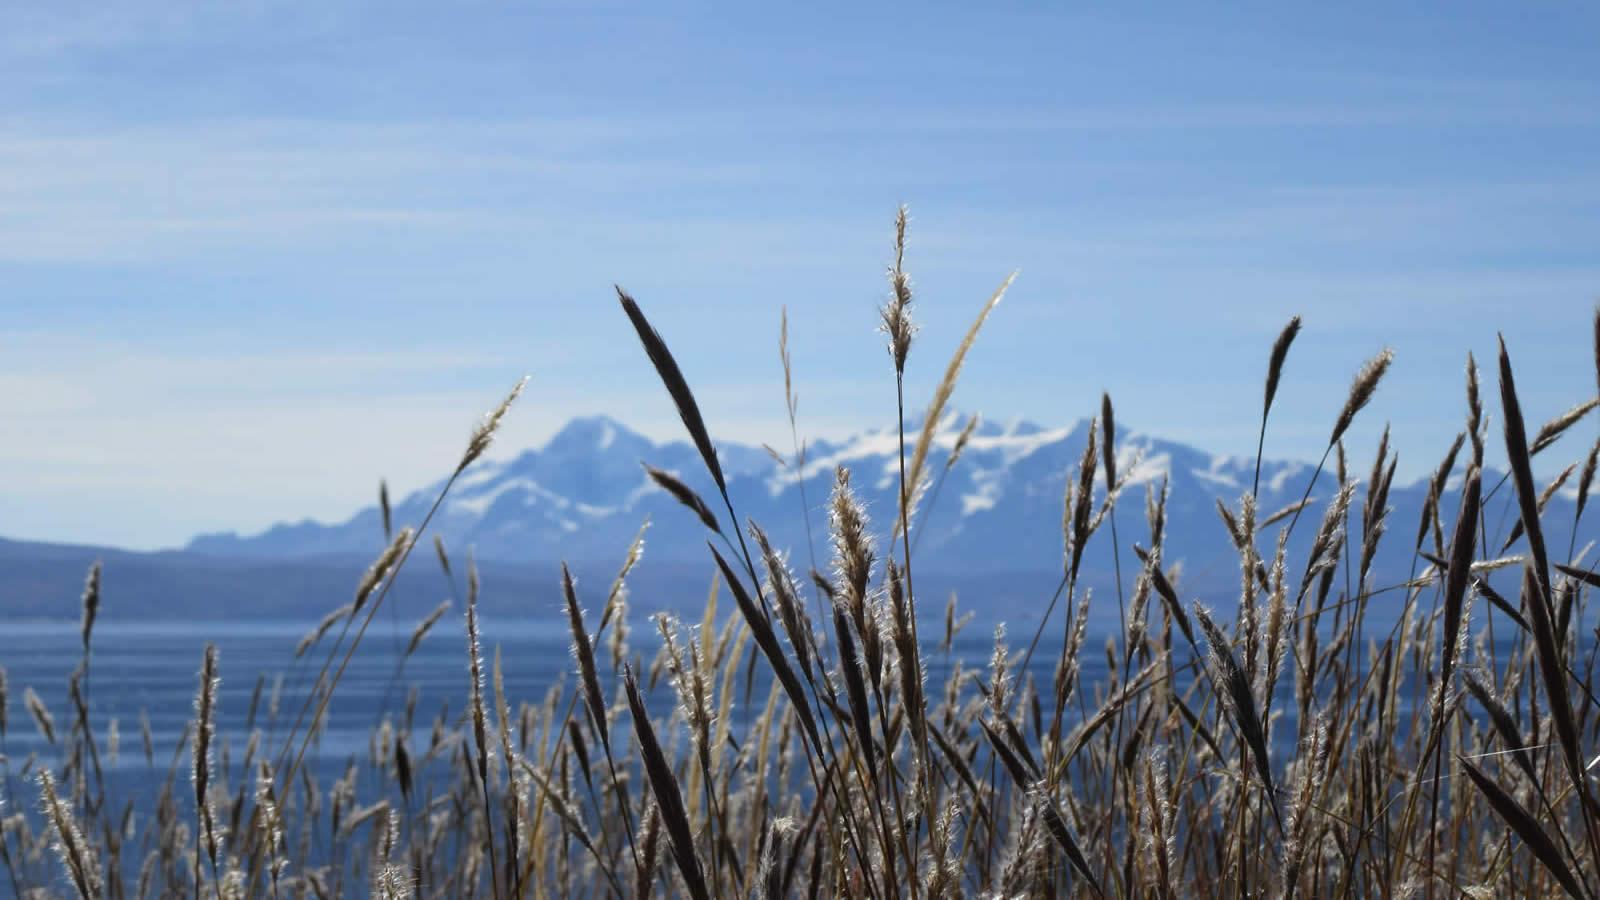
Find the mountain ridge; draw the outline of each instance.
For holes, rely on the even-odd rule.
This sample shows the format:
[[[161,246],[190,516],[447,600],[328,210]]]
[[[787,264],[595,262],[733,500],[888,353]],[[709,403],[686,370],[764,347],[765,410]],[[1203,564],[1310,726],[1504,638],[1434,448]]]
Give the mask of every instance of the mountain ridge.
[[[679,562],[704,561],[706,533],[694,517],[646,478],[641,462],[672,472],[708,499],[721,522],[726,517],[698,454],[688,441],[655,442],[607,415],[574,418],[543,445],[504,459],[479,462],[460,477],[429,529],[455,551],[470,547],[480,559],[528,562],[613,560],[649,520],[648,556]],[[1088,419],[1053,429],[1025,420],[979,425],[955,466],[945,469],[965,417],[948,412],[939,420],[928,462],[930,480],[946,479],[935,497],[925,496],[913,526],[918,566],[927,571],[972,573],[1046,571],[1061,565],[1061,504],[1065,483],[1083,452]],[[881,539],[897,509],[899,444],[896,429],[883,428],[809,445],[801,474],[764,449],[728,441],[717,448],[736,511],[765,528],[798,569],[827,567],[827,505],[837,464],[852,469],[854,487],[874,519]],[[1234,555],[1215,508],[1219,501],[1232,509],[1250,488],[1255,458],[1219,454],[1130,430],[1117,434],[1118,470],[1130,473],[1118,510],[1124,545],[1144,538],[1144,493],[1169,482],[1167,557],[1233,579]],[[340,521],[283,523],[253,535],[222,533],[197,536],[184,550],[190,553],[255,558],[289,558],[331,553],[376,553],[383,541],[379,512],[373,504]],[[1407,571],[1429,480],[1391,487],[1389,529],[1377,570]],[[1314,466],[1307,462],[1263,459],[1258,502],[1262,517],[1301,499]],[[392,508],[395,524],[418,524],[444,484],[442,480],[401,498]],[[1566,543],[1573,504],[1569,495],[1552,498],[1550,539]],[[1099,538],[1103,553],[1092,554],[1085,566],[1106,575],[1119,562]],[[1454,517],[1460,463],[1440,505],[1447,525]],[[1335,475],[1325,469],[1310,493],[1324,501],[1333,494]],[[1362,481],[1371,464],[1352,450],[1351,470]],[[1350,528],[1360,528],[1362,484],[1350,514]],[[1290,549],[1309,539],[1314,528],[1298,528]],[[921,421],[907,421],[907,443],[913,443]],[[1304,517],[1321,519],[1321,504],[1313,504]]]

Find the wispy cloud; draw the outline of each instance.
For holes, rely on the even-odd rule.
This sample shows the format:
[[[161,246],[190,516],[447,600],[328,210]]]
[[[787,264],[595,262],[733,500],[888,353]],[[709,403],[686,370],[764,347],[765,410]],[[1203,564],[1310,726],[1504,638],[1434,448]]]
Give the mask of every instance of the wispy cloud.
[[[586,139],[583,121],[336,125],[325,122],[269,120],[78,132],[14,127],[0,130],[0,261],[145,261],[196,257],[223,246],[292,247],[377,228],[423,234],[503,227],[510,221],[552,221],[540,208],[560,206],[576,193],[611,199],[664,182],[684,191],[695,185],[749,183],[759,175],[752,164],[656,158],[618,151],[614,126],[598,128]],[[527,197],[547,199],[529,206]]]

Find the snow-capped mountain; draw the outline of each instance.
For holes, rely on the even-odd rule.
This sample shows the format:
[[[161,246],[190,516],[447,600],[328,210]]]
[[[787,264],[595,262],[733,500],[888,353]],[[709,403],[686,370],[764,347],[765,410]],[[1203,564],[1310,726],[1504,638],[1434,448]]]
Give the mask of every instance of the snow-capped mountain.
[[[685,441],[657,444],[610,418],[576,418],[546,444],[508,460],[481,462],[458,479],[430,529],[454,548],[473,547],[479,559],[540,563],[616,560],[648,517],[647,557],[652,560],[705,561],[707,532],[692,515],[646,478],[641,462],[673,472],[702,494],[725,526],[727,515],[693,447]],[[916,561],[922,571],[967,574],[1059,571],[1062,557],[1062,497],[1084,447],[1088,422],[1052,429],[1024,422],[981,425],[935,496],[924,497],[914,529]],[[836,443],[818,442],[809,446],[803,474],[781,466],[763,449],[723,442],[718,448],[737,513],[762,525],[790,554],[796,570],[828,566],[827,505],[836,466],[846,466],[883,539],[896,509],[899,467],[897,433],[885,428]],[[1252,483],[1254,458],[1220,456],[1137,432],[1117,435],[1119,469],[1132,472],[1116,515],[1125,574],[1132,566],[1128,544],[1149,542],[1143,511],[1146,493],[1169,481],[1167,560],[1183,560],[1190,579],[1235,582],[1236,561],[1215,508],[1218,500],[1233,508]],[[279,525],[255,536],[207,535],[194,539],[190,550],[229,556],[276,557],[375,552],[383,543],[378,509],[372,506],[341,523]],[[1377,570],[1405,574],[1427,491],[1426,482],[1391,489],[1389,531]],[[1313,467],[1305,462],[1264,461],[1259,502],[1262,517],[1301,498]],[[940,422],[927,470],[937,481],[964,420],[951,413]],[[442,487],[442,481],[404,498],[393,508],[396,524],[419,523]],[[1547,517],[1548,539],[1564,548],[1571,532],[1572,500],[1558,494]],[[1109,541],[1100,536],[1086,566],[1090,578],[1107,573],[1113,563]],[[1323,507],[1316,503],[1295,533],[1295,545],[1310,539]],[[1370,470],[1370,453],[1352,449],[1352,472]],[[1333,474],[1325,472],[1312,495],[1325,500],[1333,490]],[[1446,534],[1455,512],[1456,497],[1448,493],[1443,504]],[[1351,509],[1350,526],[1359,530],[1363,485]],[[1508,485],[1496,496],[1492,514],[1512,495]],[[908,442],[914,439],[916,423],[909,423]]]

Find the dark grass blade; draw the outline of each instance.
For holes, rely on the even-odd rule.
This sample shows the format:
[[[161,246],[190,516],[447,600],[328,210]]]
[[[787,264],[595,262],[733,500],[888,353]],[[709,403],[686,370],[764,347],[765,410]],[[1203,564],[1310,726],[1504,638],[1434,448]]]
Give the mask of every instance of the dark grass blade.
[[[1471,578],[1471,565],[1475,551],[1481,492],[1481,477],[1477,469],[1473,468],[1468,475],[1452,541],[1450,562],[1445,578],[1444,615],[1444,634],[1442,650],[1441,690],[1448,691],[1455,665],[1458,640],[1462,625],[1464,601]]]
[[[1517,401],[1517,386],[1510,370],[1510,357],[1503,337],[1498,361],[1501,366],[1501,401],[1506,422],[1506,453],[1517,489],[1517,501],[1528,536],[1528,549],[1533,555],[1533,565],[1524,571],[1533,588],[1529,606],[1534,645],[1539,653],[1539,668],[1550,703],[1550,714],[1575,786],[1581,794],[1587,794],[1578,742],[1578,728],[1566,687],[1566,675],[1552,613],[1555,594],[1550,591],[1550,561],[1544,545],[1544,530],[1539,523],[1539,497],[1533,486],[1533,470],[1520,406]]]
[[[609,755],[609,738],[604,697],[599,683],[592,643],[584,625],[581,611],[578,605],[574,582],[567,564],[562,562],[562,586],[573,642],[573,651],[578,663],[580,679],[584,690],[585,704],[589,710],[592,723]]]
[[[1213,661],[1212,674],[1218,691],[1226,694],[1229,701],[1228,707],[1240,736],[1249,749],[1259,776],[1263,781],[1273,814],[1278,817],[1277,793],[1271,771],[1265,732],[1253,694],[1250,678],[1241,667],[1226,637],[1201,609],[1198,618],[1210,646]]]
[[[1474,577],[1474,585],[1477,592],[1489,600],[1496,610],[1504,614],[1525,631],[1531,631],[1529,624],[1519,611],[1502,595],[1490,585],[1487,579],[1480,577]]]
[[[1003,715],[1000,720],[1000,724],[1003,734],[1028,770],[1032,772],[1042,772],[1039,764],[1028,747],[1026,741],[1014,721],[1007,715]]]
[[[583,736],[580,720],[570,717],[567,722],[570,741],[570,748],[579,770],[579,774],[584,778],[585,783],[589,790],[593,791],[592,771],[593,767],[586,740]]]
[[[1538,493],[1535,487],[1531,467],[1531,460],[1523,417],[1517,395],[1509,356],[1502,337],[1500,344],[1499,364],[1504,434],[1508,458],[1530,552],[1534,562],[1534,574],[1540,589],[1539,600],[1548,605],[1552,599],[1549,562],[1537,504]]]
[[[1592,587],[1600,588],[1600,574],[1592,570],[1587,570],[1563,564],[1555,564],[1557,571],[1576,579]]]
[[[1265,385],[1263,411],[1263,421],[1267,417],[1277,392],[1283,367],[1290,348],[1301,328],[1301,317],[1297,315],[1292,317],[1275,341],[1270,354],[1268,371]]]
[[[624,685],[646,773],[667,830],[670,845],[687,891],[696,900],[708,900],[709,894],[694,846],[692,832],[681,793],[671,767],[661,749],[638,687],[631,665],[624,664]]]
[[[1465,680],[1469,691],[1489,715],[1492,726],[1508,749],[1512,751],[1512,759],[1524,772],[1533,784],[1539,783],[1533,760],[1525,745],[1519,727],[1509,710],[1494,692],[1492,686],[1482,677],[1468,669]]]
[[[717,455],[694,397],[678,365],[663,339],[647,320],[634,299],[618,286],[616,290],[621,304],[634,327],[645,350],[675,405],[682,421],[720,491],[726,495],[726,483]]]
[[[1291,318],[1275,341],[1270,355],[1263,400],[1263,407],[1258,434],[1258,443],[1251,491],[1253,495],[1258,492],[1264,442],[1267,423],[1289,349],[1301,329],[1301,318],[1297,315]]]
[[[1541,672],[1547,691],[1551,713],[1570,773],[1579,792],[1587,795],[1579,744],[1579,730],[1571,707],[1560,646],[1553,619],[1553,595],[1548,557],[1540,520],[1526,436],[1509,356],[1502,337],[1500,344],[1500,378],[1506,447],[1533,565],[1524,571],[1534,590],[1527,605]]]
[[[721,530],[715,516],[703,499],[693,489],[670,473],[645,463],[641,463],[650,479],[680,503],[694,512],[702,523],[713,532],[720,534]]]
[[[1534,639],[1541,676],[1546,689],[1549,712],[1570,773],[1578,790],[1586,794],[1585,777],[1579,747],[1579,729],[1573,713],[1565,675],[1565,664],[1561,656],[1554,623],[1544,600],[1539,596],[1536,576],[1526,567],[1524,571],[1525,593],[1528,597],[1529,622]]]
[[[1097,896],[1105,896],[1099,883],[1089,869],[1084,853],[1054,803],[1050,798],[1046,788],[1041,784],[1037,789],[1038,804],[1048,832],[1065,853],[1070,863],[1089,884]]]
[[[929,734],[935,744],[944,755],[959,779],[968,790],[976,797],[980,790],[975,776],[963,755],[949,740],[940,728],[930,724]]]
[[[1577,900],[1588,900],[1581,885],[1554,842],[1540,825],[1535,817],[1488,776],[1466,759],[1458,757],[1458,761],[1468,776],[1485,796],[1494,810],[1518,836],[1569,895]]]
[[[858,736],[869,774],[876,782],[876,764],[866,688],[854,640],[851,634],[848,618],[838,604],[833,604],[833,618],[839,649],[839,666],[845,683],[852,724]]]
[[[1159,565],[1149,567],[1152,585],[1185,638],[1195,652],[1199,652],[1191,623],[1179,600],[1174,588]],[[1149,552],[1135,544],[1135,552],[1143,563],[1148,561]]]
[[[1115,441],[1116,432],[1113,405],[1108,392],[1103,392],[1101,421],[1102,429],[1102,460],[1105,476],[1107,493],[1114,492],[1117,479]]]
[[[987,722],[979,721],[980,724],[994,751],[1019,788],[1035,783],[1039,777],[1039,772],[1029,770],[1004,738],[992,729]]]
[[[803,687],[783,651],[769,620],[756,605],[746,590],[741,579],[731,568],[715,547],[707,544],[751,630],[753,636],[767,658],[815,748],[819,749],[823,746],[812,710],[807,700]]]

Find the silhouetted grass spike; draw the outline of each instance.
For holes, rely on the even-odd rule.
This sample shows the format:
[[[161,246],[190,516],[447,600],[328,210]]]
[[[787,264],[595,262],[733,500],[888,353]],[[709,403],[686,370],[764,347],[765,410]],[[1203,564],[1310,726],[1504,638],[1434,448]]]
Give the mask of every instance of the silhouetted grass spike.
[[[630,663],[625,665],[623,672],[624,686],[646,775],[668,834],[669,842],[686,890],[696,900],[708,900],[709,894],[694,844],[693,833],[677,781],[657,739]]]
[[[1534,816],[1468,759],[1458,758],[1459,765],[1486,798],[1496,813],[1524,843],[1567,893],[1575,900],[1588,900],[1589,896],[1555,844]]]
[[[726,495],[726,481],[715,449],[694,396],[675,359],[659,334],[649,323],[633,298],[619,286],[616,290],[620,303],[635,329],[647,355],[666,388],[691,439],[720,491]]]
[[[704,525],[713,532],[721,534],[721,530],[715,516],[703,499],[686,484],[670,473],[652,466],[646,463],[642,464],[649,478],[681,504],[693,511]]]

